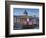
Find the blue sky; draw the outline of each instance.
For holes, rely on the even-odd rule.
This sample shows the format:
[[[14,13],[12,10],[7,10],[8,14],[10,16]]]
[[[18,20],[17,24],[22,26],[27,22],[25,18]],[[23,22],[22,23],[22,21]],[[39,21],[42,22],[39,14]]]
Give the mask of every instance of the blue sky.
[[[35,16],[39,17],[39,9],[35,9],[29,8],[31,9],[27,8],[15,8],[13,10],[13,15],[16,16],[23,14],[24,14],[25,9],[26,9],[26,10],[28,14],[28,16],[30,16],[37,15]]]

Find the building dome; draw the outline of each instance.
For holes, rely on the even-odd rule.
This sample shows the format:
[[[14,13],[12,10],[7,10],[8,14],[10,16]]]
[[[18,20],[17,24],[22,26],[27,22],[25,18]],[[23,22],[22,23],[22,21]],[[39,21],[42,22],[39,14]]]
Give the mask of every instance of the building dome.
[[[26,10],[25,9],[24,13],[26,16],[28,14]]]

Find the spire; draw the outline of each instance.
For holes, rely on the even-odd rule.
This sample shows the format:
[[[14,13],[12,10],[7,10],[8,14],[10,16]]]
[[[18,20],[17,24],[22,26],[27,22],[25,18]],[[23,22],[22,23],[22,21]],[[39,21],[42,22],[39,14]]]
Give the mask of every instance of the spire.
[[[27,15],[28,14],[25,8],[24,14]]]

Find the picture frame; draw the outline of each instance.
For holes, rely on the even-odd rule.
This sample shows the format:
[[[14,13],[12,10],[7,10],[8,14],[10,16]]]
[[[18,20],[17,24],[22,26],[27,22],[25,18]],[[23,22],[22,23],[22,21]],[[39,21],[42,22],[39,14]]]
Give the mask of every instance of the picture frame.
[[[37,35],[45,35],[45,3],[40,3],[40,2],[20,2],[20,1],[5,1],[5,23],[6,25],[5,25],[6,28],[5,28],[5,32],[6,34],[5,34],[6,37],[18,37],[19,36],[20,37],[20,36],[37,36]],[[35,11],[34,12],[36,12],[36,9],[37,11],[40,11],[36,14],[36,17],[38,16],[39,18],[38,19],[39,19],[38,24],[39,27],[33,29],[25,29],[26,27],[24,29],[18,29],[18,28],[16,28],[17,26],[14,27],[13,25],[14,25],[14,21],[16,22],[15,19],[13,19],[16,12],[16,15],[17,15],[17,12],[19,13],[21,11],[26,9],[29,12],[28,10],[34,10],[35,9]],[[25,16],[23,18],[27,18],[28,16]],[[15,13],[13,13],[15,8]],[[32,22],[30,23],[30,25],[34,26],[31,24]],[[23,22],[25,24],[25,21]],[[20,22],[21,24],[22,22]],[[33,14],[33,11],[32,11]],[[26,15],[27,15],[27,12]],[[26,20],[29,21],[29,20]],[[18,9],[20,9],[18,10]],[[21,14],[21,13],[19,15]],[[19,18],[21,18],[19,17]],[[19,11],[20,10],[20,11]],[[17,12],[16,11],[17,11]],[[18,12],[19,11],[19,12]],[[31,12],[31,11],[30,11]],[[30,14],[30,13],[29,13]],[[23,14],[22,14],[23,15]],[[22,17],[22,16],[21,16]],[[36,23],[37,24],[37,23]],[[16,24],[15,24],[16,25]],[[28,24],[29,25],[29,24]],[[19,26],[18,27],[19,27]],[[21,27],[20,28],[21,28]]]

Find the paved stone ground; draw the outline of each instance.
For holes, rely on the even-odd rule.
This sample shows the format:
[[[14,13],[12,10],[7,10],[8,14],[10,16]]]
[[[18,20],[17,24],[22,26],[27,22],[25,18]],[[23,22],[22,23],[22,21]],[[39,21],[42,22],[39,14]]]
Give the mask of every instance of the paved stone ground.
[[[34,25],[30,26],[24,26],[20,24],[15,24],[13,28],[15,29],[13,30],[17,30],[26,29],[39,29],[39,25],[36,25],[32,26]]]

